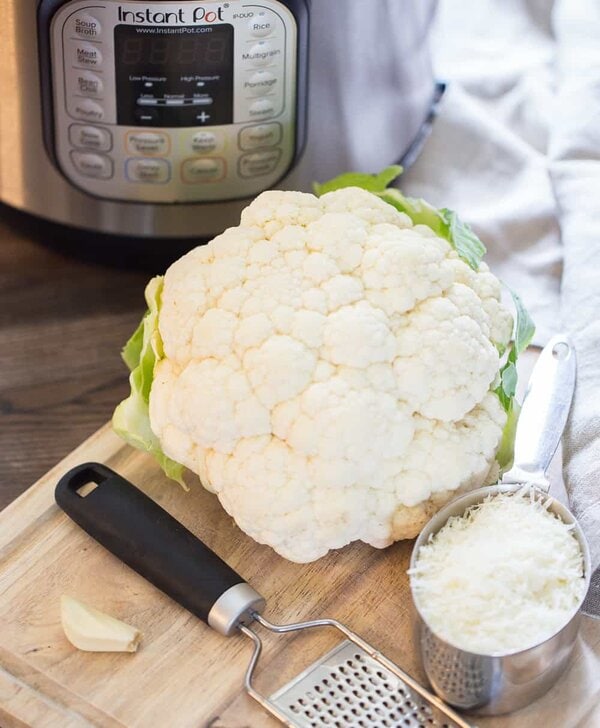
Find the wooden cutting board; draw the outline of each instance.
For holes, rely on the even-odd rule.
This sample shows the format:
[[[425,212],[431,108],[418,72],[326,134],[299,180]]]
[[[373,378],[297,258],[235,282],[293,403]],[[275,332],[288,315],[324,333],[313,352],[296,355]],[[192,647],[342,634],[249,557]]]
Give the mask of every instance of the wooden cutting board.
[[[292,564],[247,538],[224,512],[216,499],[193,480],[190,494],[166,480],[150,458],[122,444],[106,426],[89,439],[0,514],[0,727],[79,728],[85,726],[155,728],[272,728],[277,725],[241,688],[251,648],[247,637],[221,637],[113,557],[69,520],[54,503],[53,490],[61,474],[82,461],[102,461],[134,482],[193,531],[268,599],[267,617],[282,622],[328,615],[347,623],[418,679],[424,680],[417,658],[412,630],[413,616],[406,572],[412,543],[400,543],[381,551],[358,543],[309,565]],[[547,696],[530,707],[508,717],[476,720],[483,728],[599,726],[600,717],[592,713],[600,695],[600,624],[586,619],[570,669]],[[83,653],[70,646],[60,626],[59,595],[67,593],[138,626],[145,636],[137,654]],[[307,636],[264,637],[265,650],[259,664],[258,687],[269,693],[335,644],[327,629]]]

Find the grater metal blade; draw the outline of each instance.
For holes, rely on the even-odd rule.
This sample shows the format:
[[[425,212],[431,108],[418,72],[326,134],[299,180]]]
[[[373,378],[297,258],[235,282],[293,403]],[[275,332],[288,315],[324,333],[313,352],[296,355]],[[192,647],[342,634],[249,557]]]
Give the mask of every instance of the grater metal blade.
[[[471,728],[470,724],[436,696],[431,693],[372,646],[343,624],[333,619],[321,619],[282,625],[273,624],[260,614],[252,612],[252,616],[257,624],[270,631],[281,634],[327,627],[337,629],[346,638],[268,698],[253,686],[253,674],[261,652],[262,642],[257,633],[247,625],[239,625],[238,629],[254,642],[254,651],[246,673],[245,686],[249,694],[274,716],[290,728]]]
[[[349,640],[345,640],[268,698],[294,725],[303,728],[368,728],[375,727],[390,728],[398,726],[409,728],[455,728],[458,724],[435,706],[424,701],[422,697],[398,676]]]

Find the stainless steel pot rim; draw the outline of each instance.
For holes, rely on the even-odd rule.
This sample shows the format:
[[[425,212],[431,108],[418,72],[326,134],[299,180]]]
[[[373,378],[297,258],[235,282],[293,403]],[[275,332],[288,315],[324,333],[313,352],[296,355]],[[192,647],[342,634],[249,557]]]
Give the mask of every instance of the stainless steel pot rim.
[[[551,495],[532,484],[530,487],[547,502],[551,505],[555,503],[569,515],[581,547],[584,564],[585,589],[579,602],[563,623],[561,627],[543,640],[523,648],[507,652],[478,653],[467,650],[433,629],[424,615],[419,603],[419,599],[415,593],[412,582],[412,576],[409,577],[412,598],[415,608],[423,622],[436,637],[454,648],[474,657],[484,658],[495,657],[499,658],[517,655],[539,647],[550,641],[564,629],[578,613],[588,592],[591,578],[591,559],[587,540],[578,522],[567,507]],[[413,547],[409,566],[411,570],[415,565],[419,549],[425,540],[425,532],[429,530],[432,523],[439,520],[444,523],[450,518],[455,508],[474,499],[473,506],[479,497],[502,492],[518,492],[525,484],[497,484],[485,486],[463,494],[447,504],[430,519],[417,538]],[[469,506],[465,505],[464,511]]]

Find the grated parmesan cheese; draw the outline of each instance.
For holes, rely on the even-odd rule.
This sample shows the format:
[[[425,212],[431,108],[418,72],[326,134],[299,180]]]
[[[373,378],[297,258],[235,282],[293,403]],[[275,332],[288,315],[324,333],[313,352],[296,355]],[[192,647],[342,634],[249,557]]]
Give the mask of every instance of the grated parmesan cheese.
[[[461,517],[452,517],[420,550],[414,568],[409,571],[413,592],[423,616],[434,632],[457,647],[476,653],[506,653],[528,648],[548,638],[565,625],[583,599],[585,586],[581,548],[569,525],[548,510],[530,488],[515,492],[490,496],[481,503],[473,505]]]

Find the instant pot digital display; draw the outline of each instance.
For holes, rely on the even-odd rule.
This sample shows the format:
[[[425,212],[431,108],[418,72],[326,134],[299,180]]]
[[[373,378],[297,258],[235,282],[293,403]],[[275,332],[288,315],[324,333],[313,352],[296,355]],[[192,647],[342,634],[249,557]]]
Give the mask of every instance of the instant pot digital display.
[[[138,26],[120,25],[115,28],[115,62],[118,123],[176,127],[205,125],[209,120],[211,124],[230,124],[233,120],[233,68],[234,30],[231,24],[211,26],[172,27],[168,26]]]

